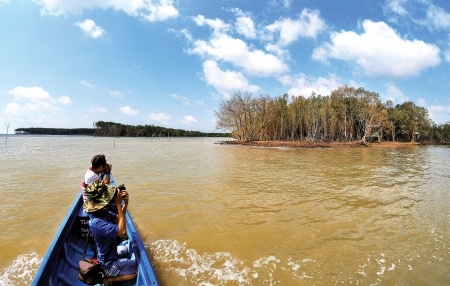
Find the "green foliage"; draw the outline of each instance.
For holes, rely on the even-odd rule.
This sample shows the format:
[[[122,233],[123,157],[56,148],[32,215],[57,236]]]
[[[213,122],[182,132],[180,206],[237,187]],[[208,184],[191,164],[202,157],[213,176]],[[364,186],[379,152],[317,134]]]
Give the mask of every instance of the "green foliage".
[[[439,125],[433,125],[432,132],[437,142],[445,144],[450,144],[450,122],[447,122],[447,123]]]
[[[72,129],[56,128],[19,128],[14,131],[17,133],[33,134],[54,135],[79,135],[100,136],[123,137],[201,137],[227,137],[231,135],[228,133],[208,133],[196,131],[189,131],[178,129],[173,129],[150,125],[141,126],[143,125],[136,126],[110,122],[99,121],[94,124],[95,128],[76,128]]]
[[[95,129],[91,128],[76,128],[72,129],[58,128],[50,128],[36,127],[33,127],[29,128],[21,128],[15,129],[15,133],[28,134],[50,135],[94,135]]]

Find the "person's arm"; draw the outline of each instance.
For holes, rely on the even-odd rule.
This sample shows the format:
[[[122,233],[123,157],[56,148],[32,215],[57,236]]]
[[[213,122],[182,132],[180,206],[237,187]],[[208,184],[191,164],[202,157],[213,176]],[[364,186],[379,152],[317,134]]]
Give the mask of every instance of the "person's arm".
[[[129,194],[126,190],[122,190],[120,193],[124,202],[123,207],[122,205],[122,209],[125,216],[127,209],[127,208],[129,201]]]
[[[110,173],[112,169],[112,164],[106,164],[105,169],[105,176],[104,180],[103,180],[105,184],[110,184]]]
[[[103,181],[105,184],[110,184],[110,173],[106,173],[105,175],[105,179],[104,177]]]
[[[118,230],[118,234],[116,235],[121,236],[126,235],[127,231],[126,230],[126,226],[125,213],[122,207],[122,205],[121,203],[123,198],[121,194],[118,189],[118,192],[115,197],[115,201],[117,209],[117,218]],[[128,201],[127,199],[124,206],[125,210],[128,203]]]

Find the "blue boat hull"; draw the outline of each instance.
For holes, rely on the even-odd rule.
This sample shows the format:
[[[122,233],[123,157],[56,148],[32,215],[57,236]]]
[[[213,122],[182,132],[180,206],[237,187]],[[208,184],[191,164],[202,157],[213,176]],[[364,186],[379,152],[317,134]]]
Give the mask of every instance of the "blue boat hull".
[[[61,225],[52,242],[31,285],[87,285],[78,280],[78,262],[82,259],[87,231],[88,218],[87,214],[83,212],[83,202],[80,194],[75,200]],[[136,259],[138,267],[137,277],[134,280],[122,282],[123,286],[134,285],[159,285],[152,265],[142,240],[128,211],[126,217],[127,229],[128,237],[130,241],[130,254]],[[94,256],[94,244],[90,242],[86,257],[90,257]]]

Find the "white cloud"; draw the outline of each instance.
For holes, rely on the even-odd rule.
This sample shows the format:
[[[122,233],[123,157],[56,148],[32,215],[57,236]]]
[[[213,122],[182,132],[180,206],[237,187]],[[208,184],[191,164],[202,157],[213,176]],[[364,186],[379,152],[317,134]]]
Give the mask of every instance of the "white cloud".
[[[266,46],[266,51],[250,47],[241,39],[226,34],[231,31],[231,26],[219,19],[208,19],[201,15],[193,18],[198,26],[208,26],[214,30],[209,40],[193,40],[189,33],[187,39],[191,41],[194,46],[187,52],[194,54],[219,62],[230,63],[244,72],[251,75],[260,76],[269,76],[278,75],[288,72],[289,68],[283,61],[289,53],[282,48],[295,41],[300,37],[314,37],[327,26],[320,17],[320,12],[304,9],[297,19],[282,19],[268,26],[263,30],[258,33],[262,40],[271,40],[276,33],[278,38],[278,44],[268,43]],[[250,16],[238,9],[232,9],[237,16],[235,28],[238,33],[250,39],[254,39],[258,35],[253,21]]]
[[[91,89],[95,89],[96,87],[96,86],[92,84],[85,80],[79,80],[80,83],[84,86]]]
[[[152,2],[154,1],[143,1],[146,4],[143,10],[143,12],[139,13],[142,18],[150,22],[161,21],[168,20],[166,19],[174,18],[178,17],[179,13],[177,9],[173,5],[173,0],[160,0],[158,5],[154,5]]]
[[[29,87],[17,86],[6,93],[12,95],[15,101],[12,103],[8,103],[5,109],[5,112],[10,115],[20,117],[27,115],[31,113],[50,112],[59,110],[59,108],[55,106],[56,100],[49,95],[45,90],[40,87]]]
[[[179,100],[183,102],[183,105],[190,106],[191,104],[191,102],[189,98],[183,96],[179,96],[175,94],[171,94],[172,98]]]
[[[386,0],[385,10],[392,12],[397,15],[404,16],[405,16],[408,14],[407,10],[405,6],[408,0]]]
[[[283,0],[283,4],[286,8],[290,8],[290,7],[292,0]]]
[[[394,18],[390,20],[396,22],[400,21],[394,17],[399,16],[410,20],[416,24],[426,27],[431,30],[440,29],[448,29],[450,26],[450,13],[445,10],[445,9],[433,4],[433,1],[423,0],[386,0],[386,3],[384,7],[385,12],[389,14],[393,13]]]
[[[195,105],[200,106],[204,106],[205,104],[203,100],[194,100],[194,101],[189,98],[184,96],[180,96],[176,94],[172,94],[171,97],[182,102],[184,104],[182,105],[188,106]]]
[[[243,35],[247,38],[252,39],[256,38],[256,30],[253,22],[251,18],[246,16],[241,16],[236,19],[236,28],[239,33]]]
[[[220,34],[228,32],[230,30],[231,26],[228,24],[219,19],[210,19],[206,18],[202,15],[199,15],[195,17],[192,17],[192,20],[199,26],[208,26],[213,29],[214,33],[216,34]]]
[[[395,104],[400,104],[405,102],[409,100],[408,99],[401,90],[391,83],[387,83],[386,86],[386,93],[385,95],[381,95],[382,101],[385,101],[390,100]]]
[[[59,102],[64,105],[68,105],[72,104],[72,102],[68,96],[63,96],[59,98],[58,97],[58,102]]]
[[[208,42],[201,40],[194,41],[194,48],[188,51],[193,54],[195,54],[216,60],[217,61],[224,61],[232,64],[242,69],[249,74],[261,76],[270,76],[276,74],[280,74],[288,70],[288,66],[275,56],[260,50],[249,50],[245,42],[239,39],[233,38],[225,34],[219,34],[212,38]]]
[[[424,98],[420,98],[416,100],[416,104],[419,106],[426,106],[427,104],[427,100]]]
[[[98,27],[94,21],[90,19],[87,19],[81,22],[77,22],[75,25],[81,29],[84,33],[87,36],[95,39],[100,37],[104,34],[104,30],[99,26]]]
[[[286,18],[278,21],[266,27],[266,30],[273,34],[274,33],[279,33],[279,38],[278,43],[282,46],[287,46],[302,37],[314,38],[327,27],[325,23],[321,18],[318,10],[312,11],[306,8],[302,10],[302,11],[298,18],[299,19],[294,19]]]
[[[283,76],[278,79],[284,86],[290,87],[287,93],[294,96],[300,96],[309,97],[313,92],[318,95],[326,96],[331,94],[331,92],[343,84],[339,80],[335,75],[330,75],[329,78],[320,77],[316,78],[307,78],[307,76],[303,74],[300,74],[295,76],[288,76],[290,75]]]
[[[124,94],[123,93],[119,91],[115,91],[111,90],[108,92],[110,96],[116,97],[120,97]]]
[[[233,9],[232,11],[234,12],[236,16],[236,20],[235,27],[236,31],[244,36],[249,39],[254,39],[258,36],[257,35],[256,29],[253,21],[249,14],[243,12],[242,10],[238,9]]]
[[[12,103],[8,103],[5,109],[4,108],[5,113],[16,117],[22,117],[27,114],[27,109],[21,106],[14,102]]]
[[[208,59],[230,63],[248,73],[253,75],[262,76],[270,76],[276,74],[280,74],[288,70],[287,65],[280,59],[273,55],[257,49],[249,49],[246,43],[240,39],[234,38],[225,33],[231,29],[231,26],[218,19],[208,19],[203,16],[198,16],[192,19],[200,26],[206,25],[212,28],[214,31],[208,41],[202,40],[194,40],[190,37],[187,37],[188,41],[190,39],[193,45],[192,49],[187,50],[191,54],[196,54]]]
[[[281,5],[285,8],[289,9],[291,5],[292,1],[293,0],[271,0],[267,2],[270,6],[277,7]]]
[[[120,111],[124,114],[129,115],[137,115],[138,113],[138,111],[133,109],[128,106],[122,106],[124,107],[120,107]]]
[[[313,51],[313,59],[323,61],[332,58],[352,62],[361,69],[366,75],[375,77],[382,76],[403,77],[414,76],[418,74],[423,70],[438,65],[441,61],[439,55],[440,49],[434,45],[417,40],[409,40],[401,38],[393,29],[383,22],[373,22],[369,20],[365,20],[362,24],[364,31],[361,35],[351,31],[347,31],[335,32],[331,34],[331,43],[327,43]]]
[[[76,14],[80,13],[84,10],[88,10],[96,8],[105,9],[109,9],[111,8],[115,10],[122,11],[131,16],[140,18],[146,21],[152,22],[157,21],[163,21],[172,18],[178,17],[179,13],[173,4],[174,0],[117,0],[113,1],[107,0],[85,1],[63,0],[36,0],[36,2],[42,6],[41,13],[57,16],[71,14]]]
[[[446,106],[436,105],[431,105],[433,106],[428,106],[427,109],[429,113],[430,118],[436,123],[439,124],[450,123],[450,105]]]
[[[171,119],[171,118],[168,114],[164,113],[152,113],[148,116],[149,120],[164,123],[168,123]]]
[[[277,57],[288,60],[290,60],[290,52],[279,45],[270,43],[265,45],[265,50],[273,54],[277,55]]]
[[[426,15],[426,19],[422,21],[420,21],[424,26],[428,26],[432,29],[446,29],[450,28],[450,13],[446,12],[444,9],[437,6],[431,4],[431,5],[427,7]]]
[[[245,91],[252,92],[256,91],[260,88],[255,85],[251,85],[243,74],[239,72],[229,71],[231,70],[222,71],[219,67],[216,62],[210,60],[203,63],[203,69],[205,78],[208,84],[214,86],[218,92],[223,95],[228,96],[235,92],[240,91]]]
[[[447,50],[447,52],[446,50],[444,55],[446,60],[446,61],[450,63],[450,46]]]
[[[198,121],[195,117],[188,115],[186,117],[185,115],[182,121],[184,124],[189,125],[194,124],[192,123],[197,123]]]
[[[40,87],[28,87],[18,86],[8,91],[8,94],[12,94],[15,99],[21,99],[38,102],[43,101],[54,102],[54,100],[45,90]]]
[[[179,31],[175,30],[171,28],[170,28],[166,31],[168,31],[177,35],[178,36],[184,36],[188,42],[194,42],[193,37],[188,29],[183,29]]]

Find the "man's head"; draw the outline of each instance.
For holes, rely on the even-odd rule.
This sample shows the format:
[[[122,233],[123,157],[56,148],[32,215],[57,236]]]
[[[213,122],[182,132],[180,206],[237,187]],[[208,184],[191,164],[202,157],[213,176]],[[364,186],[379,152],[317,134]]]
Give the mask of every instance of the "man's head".
[[[104,184],[101,180],[96,180],[87,186],[86,191],[87,198],[85,202],[83,207],[86,212],[91,213],[102,209],[111,202],[116,194],[117,188],[112,186]]]
[[[97,155],[96,155],[91,159],[92,167],[95,169],[99,167],[104,166],[106,164],[106,160],[105,155],[101,154]]]
[[[103,170],[99,170],[99,169],[103,167],[104,168],[106,164],[106,160],[105,155],[101,154],[97,155],[95,155],[91,160],[92,168],[101,172],[105,171]]]

